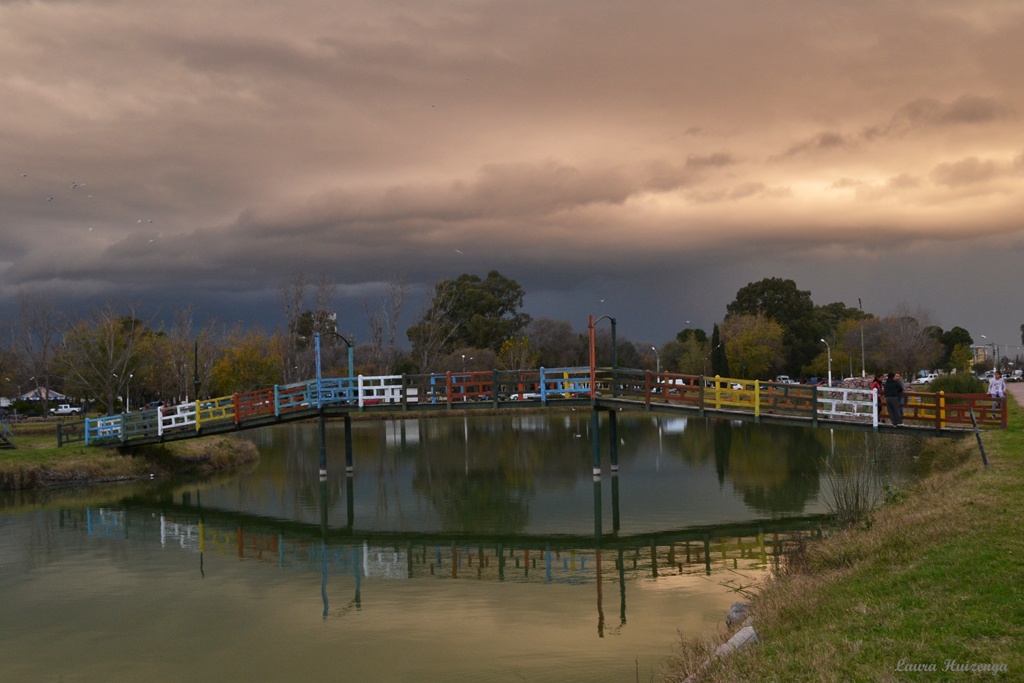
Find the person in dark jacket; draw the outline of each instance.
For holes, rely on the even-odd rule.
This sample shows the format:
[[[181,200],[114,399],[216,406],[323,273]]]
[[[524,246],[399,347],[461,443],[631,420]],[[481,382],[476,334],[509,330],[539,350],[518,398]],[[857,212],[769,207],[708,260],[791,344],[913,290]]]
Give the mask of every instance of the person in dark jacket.
[[[901,426],[903,422],[903,411],[902,407],[903,393],[903,386],[901,381],[897,378],[893,372],[889,372],[884,385],[884,393],[886,406],[891,423],[895,426]]]

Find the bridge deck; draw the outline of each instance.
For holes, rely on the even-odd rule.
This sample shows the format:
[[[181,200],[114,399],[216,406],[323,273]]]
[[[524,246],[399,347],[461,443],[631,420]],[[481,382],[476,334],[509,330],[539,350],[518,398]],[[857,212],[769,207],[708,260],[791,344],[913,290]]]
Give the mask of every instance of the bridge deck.
[[[636,410],[836,429],[927,433],[944,436],[962,434],[976,428],[1006,428],[1006,403],[981,394],[905,393],[904,425],[897,429],[887,424],[885,410],[874,391],[767,382],[734,378],[696,376],[625,369],[570,368],[342,378],[322,378],[136,412],[58,424],[58,445],[79,441],[95,446],[141,445],[264,427],[285,422],[358,413],[379,413],[394,417],[415,413],[460,410],[501,410],[562,406],[587,406],[599,410]]]

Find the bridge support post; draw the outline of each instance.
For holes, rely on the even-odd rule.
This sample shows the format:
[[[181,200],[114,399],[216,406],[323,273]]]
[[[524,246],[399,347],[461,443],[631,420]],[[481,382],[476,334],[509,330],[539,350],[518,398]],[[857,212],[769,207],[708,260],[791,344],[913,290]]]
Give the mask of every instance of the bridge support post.
[[[352,434],[351,416],[347,412],[344,416],[344,435],[345,451],[346,477],[352,477],[354,472],[353,459]]]
[[[591,412],[591,435],[593,458],[593,476],[598,479],[601,475],[600,446],[600,429],[599,410],[595,408]]]
[[[326,446],[325,425],[326,421],[321,408],[318,418],[319,464],[319,475],[321,479],[326,479],[327,475],[327,463]]]

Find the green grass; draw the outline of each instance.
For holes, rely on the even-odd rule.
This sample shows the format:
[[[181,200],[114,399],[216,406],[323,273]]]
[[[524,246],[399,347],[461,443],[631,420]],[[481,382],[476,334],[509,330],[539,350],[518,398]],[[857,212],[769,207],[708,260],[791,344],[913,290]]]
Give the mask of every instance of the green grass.
[[[153,476],[195,475],[221,471],[258,460],[258,452],[251,442],[229,436],[213,436],[142,447],[106,448],[87,446],[80,442],[57,447],[55,422],[21,423],[14,426],[15,449],[0,450],[0,489],[35,489],[55,486],[149,478]]]
[[[1024,680],[1024,536],[1019,529],[1024,511],[1024,415],[1012,400],[1008,430],[984,432],[983,440],[991,467],[984,470],[975,437],[932,444],[934,458],[943,464],[937,471],[854,527],[831,535],[763,586],[754,599],[754,612],[762,642],[708,668],[699,681],[848,681],[959,680],[981,676],[988,680]],[[720,641],[721,637],[683,642],[666,680],[683,680],[689,671],[695,671]],[[945,669],[947,663],[995,665],[1005,671],[977,673]],[[933,666],[935,671],[914,671],[910,668]]]

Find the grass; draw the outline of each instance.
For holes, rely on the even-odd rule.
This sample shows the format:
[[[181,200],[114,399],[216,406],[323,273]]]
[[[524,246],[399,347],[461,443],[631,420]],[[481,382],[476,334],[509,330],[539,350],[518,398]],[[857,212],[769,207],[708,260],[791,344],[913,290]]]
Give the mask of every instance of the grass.
[[[1024,580],[1024,537],[1018,528],[1024,516],[1024,416],[1012,400],[1008,429],[982,435],[991,468],[984,470],[975,437],[930,442],[921,457],[930,459],[932,474],[876,509],[858,523],[804,549],[803,554],[763,585],[754,598],[753,611],[761,643],[715,663],[695,679],[702,681],[852,681],[961,680],[982,675],[985,679],[1024,681]],[[665,680],[680,681],[699,669],[727,633],[682,643]],[[972,672],[969,667],[980,665],[998,670]]]
[[[258,459],[257,449],[251,442],[231,436],[214,436],[135,448],[97,448],[78,443],[57,447],[55,423],[51,422],[13,424],[15,450],[0,450],[0,489],[32,489],[66,485],[139,479],[161,476],[206,474],[232,468]]]

